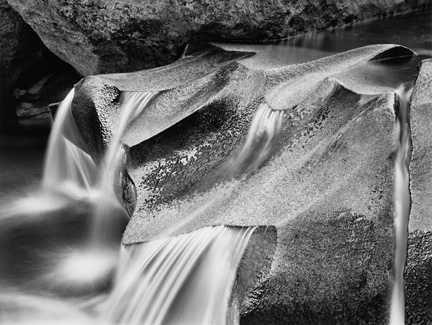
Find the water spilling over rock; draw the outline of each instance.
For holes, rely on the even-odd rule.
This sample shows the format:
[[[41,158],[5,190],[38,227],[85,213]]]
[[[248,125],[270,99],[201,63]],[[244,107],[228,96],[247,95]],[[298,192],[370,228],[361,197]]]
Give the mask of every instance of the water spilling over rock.
[[[406,224],[408,176],[404,169],[409,155],[406,115],[409,94],[398,95],[398,85],[416,78],[415,64],[422,59],[406,47],[395,45],[372,45],[302,64],[276,69],[264,69],[242,63],[251,55],[240,51],[225,51],[214,46],[190,48],[179,61],[166,67],[127,74],[98,75],[83,79],[60,106],[49,147],[42,190],[36,195],[11,203],[1,214],[0,253],[7,263],[0,265],[1,284],[15,299],[12,313],[3,322],[27,321],[26,311],[41,309],[41,319],[55,321],[58,315],[44,305],[52,300],[42,295],[58,296],[67,316],[77,310],[76,322],[125,324],[214,323],[274,324],[285,323],[387,323],[404,317],[389,310],[389,298],[393,291],[399,312],[402,307],[402,272],[404,265],[404,225],[399,228],[399,215],[404,215]],[[395,253],[393,231],[398,234]],[[35,201],[45,204],[33,208]],[[130,215],[132,219],[122,234]],[[16,301],[25,296],[21,305]]]
[[[186,235],[179,236],[171,239],[165,238],[148,243],[126,247],[123,251],[124,256],[120,257],[119,271],[114,290],[106,306],[106,310],[102,315],[102,323],[109,324],[239,324],[238,313],[233,313],[233,319],[227,319],[230,295],[236,276],[236,271],[254,228],[236,229],[221,227],[205,228]]]

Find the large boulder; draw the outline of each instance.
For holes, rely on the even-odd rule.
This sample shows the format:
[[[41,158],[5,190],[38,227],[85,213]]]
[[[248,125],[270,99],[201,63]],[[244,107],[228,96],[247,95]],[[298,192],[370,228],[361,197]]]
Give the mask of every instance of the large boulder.
[[[395,114],[397,102],[390,86],[373,87],[362,79],[349,78],[350,72],[371,60],[396,55],[413,55],[407,48],[389,45],[382,45],[363,48],[308,64],[270,71],[245,70],[240,61],[225,66],[233,76],[243,70],[263,76],[252,84],[263,84],[262,96],[251,102],[249,109],[255,112],[255,117],[242,120],[251,130],[239,137],[240,148],[231,147],[231,141],[237,138],[235,131],[241,106],[224,103],[222,107],[203,108],[171,128],[140,144],[131,147],[128,170],[137,187],[138,195],[137,209],[127,229],[123,240],[125,244],[132,244],[160,237],[188,232],[201,227],[216,225],[245,226],[272,226],[277,235],[276,248],[258,256],[265,267],[258,272],[246,271],[253,262],[245,261],[240,273],[252,274],[254,280],[248,279],[247,294],[242,293],[242,322],[246,324],[310,323],[343,324],[350,322],[362,324],[384,324],[388,322],[388,307],[393,281],[392,273],[394,194],[394,159],[399,137]],[[237,112],[216,128],[208,128],[207,119],[202,117],[217,109],[219,117],[223,106],[225,111],[235,107]],[[278,91],[285,85],[299,85],[297,92]],[[235,87],[236,83],[226,83],[232,93],[231,98],[240,94]],[[301,81],[309,75],[313,78],[310,85]]]
[[[307,63],[278,69],[260,70],[243,63],[252,59],[247,53],[224,51],[213,46],[197,48],[180,60],[166,67],[128,74],[101,75],[84,79],[77,87],[72,109],[90,154],[98,160],[106,149],[118,127],[118,117],[127,106],[122,100],[131,93],[155,93],[151,100],[131,122],[120,140],[127,148],[126,170],[130,177],[128,188],[136,184],[137,196],[136,209],[123,237],[123,243],[129,245],[189,232],[205,226],[223,225],[240,227],[260,226],[245,254],[232,298],[240,302],[241,322],[245,324],[347,324],[387,324],[389,319],[389,301],[394,282],[393,271],[394,239],[393,235],[394,197],[394,161],[399,142],[397,119],[398,103],[393,84],[371,82],[373,71],[387,71],[382,61],[397,56],[407,60],[414,55],[408,48],[395,45],[373,45]]]
[[[272,0],[264,2],[260,1],[228,1],[190,0],[182,2],[176,1],[147,1],[125,0],[114,1],[34,0],[7,0],[10,4],[38,34],[48,48],[61,59],[75,67],[81,75],[90,75],[100,73],[132,71],[167,64],[178,58],[182,52],[186,43],[192,39],[250,41],[281,39],[288,36],[348,24],[356,21],[414,9],[429,4],[427,0],[411,1],[363,0],[348,4],[345,0],[319,1],[306,0],[298,1]]]

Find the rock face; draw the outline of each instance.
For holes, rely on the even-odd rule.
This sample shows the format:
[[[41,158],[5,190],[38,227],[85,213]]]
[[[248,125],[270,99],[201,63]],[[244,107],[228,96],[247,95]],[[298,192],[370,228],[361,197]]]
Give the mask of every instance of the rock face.
[[[268,241],[270,245],[260,252],[259,244],[252,244],[239,272],[236,297],[241,301],[242,324],[347,324],[387,324],[389,299],[393,282],[392,271],[394,196],[394,160],[399,137],[396,121],[397,102],[393,85],[370,82],[370,73],[382,64],[377,60],[397,56],[411,57],[413,53],[408,49],[397,45],[374,45],[331,56],[312,62],[280,69],[254,70],[246,53],[225,51],[212,47],[202,47],[188,52],[184,58],[166,67],[129,74],[103,75],[85,78],[78,86],[73,103],[73,114],[93,157],[100,157],[110,138],[103,135],[115,131],[115,118],[124,107],[119,100],[128,92],[158,92],[133,122],[121,140],[130,147],[126,168],[137,190],[136,210],[123,238],[124,244],[133,244],[163,236],[185,233],[202,227],[215,225],[242,226],[260,226],[261,232],[269,225],[272,236],[257,236],[256,242]]]
[[[411,177],[410,186],[412,200],[409,227],[408,250],[408,257],[405,275],[406,282],[407,324],[429,324],[432,320],[431,306],[432,302],[431,292],[432,282],[431,270],[432,262],[432,202],[432,137],[430,131],[432,116],[432,60],[423,60],[412,97],[410,116],[412,147],[412,155],[409,168]]]
[[[355,21],[413,9],[431,3],[427,0],[411,1],[360,0],[355,3],[348,3],[344,0],[320,1],[305,0],[297,1],[273,0],[264,2],[260,1],[210,1],[206,0],[168,1],[156,1],[120,0],[115,1],[33,0],[7,0],[10,4],[38,34],[48,48],[64,61],[72,65],[82,75],[113,72],[126,72],[168,64],[179,57],[186,43],[193,39],[251,41],[278,39],[307,32],[351,23]]]

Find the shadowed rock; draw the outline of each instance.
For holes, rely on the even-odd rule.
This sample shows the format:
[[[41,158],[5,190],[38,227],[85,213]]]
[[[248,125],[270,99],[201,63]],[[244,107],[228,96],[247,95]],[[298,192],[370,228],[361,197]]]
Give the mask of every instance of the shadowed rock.
[[[0,129],[3,130],[8,128],[15,129],[16,118],[13,106],[9,97],[12,92],[15,83],[24,69],[32,63],[40,58],[42,54],[42,45],[36,34],[24,22],[20,15],[13,10],[6,0],[1,0],[0,3],[0,93]]]
[[[129,146],[135,145],[153,136],[186,117],[209,102],[215,101],[216,95],[222,90],[227,78],[219,70],[234,61],[251,55],[251,53],[226,51],[209,45],[194,52],[182,59],[168,66],[129,74],[101,75],[87,77],[76,85],[76,94],[72,103],[72,111],[77,124],[86,143],[90,154],[98,160],[106,149],[115,130],[117,120],[121,110],[119,102],[121,92],[153,91],[160,92],[157,100],[148,105],[141,115],[127,130],[123,136],[123,142]]]

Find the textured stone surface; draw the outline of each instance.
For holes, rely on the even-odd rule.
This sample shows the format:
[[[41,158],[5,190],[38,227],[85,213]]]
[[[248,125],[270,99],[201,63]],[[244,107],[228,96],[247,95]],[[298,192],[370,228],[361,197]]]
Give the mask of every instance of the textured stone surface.
[[[415,230],[409,234],[407,255],[408,254],[407,264],[404,275],[405,285],[406,324],[418,325],[426,324],[430,324],[432,320],[432,235],[431,231],[423,231]]]
[[[121,110],[120,103],[120,92],[155,92],[156,96],[145,109],[136,120],[132,121],[122,137],[122,142],[131,147],[136,145],[150,138],[190,115],[205,106],[219,101],[229,96],[228,86],[231,81],[230,77],[237,69],[234,61],[251,55],[251,53],[226,51],[209,45],[205,45],[191,52],[184,58],[168,66],[126,74],[111,74],[86,77],[76,85],[76,92],[72,104],[72,111],[78,126],[87,145],[87,150],[98,161],[109,143]],[[248,92],[252,93],[256,90],[248,85],[246,72],[237,72],[243,74],[245,86],[237,85]],[[248,99],[240,94],[240,98],[232,99],[237,102]]]
[[[392,46],[366,47],[331,60],[331,67],[314,80],[309,93],[291,101],[284,92],[279,94],[289,101],[298,104],[286,110],[283,116],[283,128],[275,139],[274,156],[255,173],[244,179],[234,178],[212,188],[211,184],[218,184],[221,180],[214,177],[214,172],[204,177],[200,175],[195,186],[185,187],[168,200],[150,201],[138,201],[138,208],[125,234],[124,242],[129,243],[150,239],[157,234],[161,236],[187,232],[200,227],[221,224],[237,226],[272,225],[277,228],[277,244],[270,269],[254,277],[255,288],[242,303],[242,324],[344,324],[348,323],[369,324],[386,324],[388,320],[388,306],[392,285],[394,156],[398,145],[398,130],[395,123],[395,95],[386,86],[371,91],[370,85],[348,78],[343,72],[367,61],[383,52],[390,56],[398,50],[388,51]],[[151,198],[154,193],[195,178],[195,169],[177,168],[161,163],[157,170],[165,183],[151,182],[152,172],[139,174],[148,190],[143,192],[137,182],[139,193]],[[159,142],[149,140],[139,146],[149,146],[142,160],[132,155],[132,160],[145,161],[145,167],[154,156],[163,162],[168,154],[157,150]],[[297,79],[295,67],[290,74],[280,71],[269,71],[266,75],[280,78],[273,87]],[[270,85],[274,80],[267,77],[266,84],[268,90],[256,110],[268,106],[266,99],[279,95]],[[185,119],[171,130],[166,131],[160,135],[173,140],[187,125]],[[207,152],[199,152],[198,157],[209,157],[207,164],[215,160]],[[311,73],[315,77],[312,62],[304,75]],[[174,140],[171,144],[175,148],[185,148]],[[350,85],[348,90],[339,83],[339,79]],[[366,89],[368,96],[356,94]],[[185,166],[194,166],[195,161],[186,162]],[[222,137],[218,142],[226,143]]]
[[[354,111],[341,108],[363,106],[369,100],[380,101],[373,96],[365,99],[341,86],[336,78],[342,79],[342,67],[354,67],[382,53],[393,54],[389,49],[398,48],[393,45],[382,45],[362,48],[344,55],[335,56],[340,60],[326,59],[333,64],[321,75],[322,81],[312,80],[316,88],[312,88],[310,95],[298,100],[294,97],[299,93],[293,93],[293,99],[285,102],[290,103],[303,102],[303,105],[295,105],[285,112],[286,127],[282,137],[292,148],[276,159],[267,168],[268,172],[262,171],[250,178],[257,181],[242,184],[241,190],[237,190],[237,181],[213,189],[206,194],[195,196],[193,200],[184,200],[196,191],[207,190],[220,181],[217,174],[210,174],[204,178],[202,173],[196,174],[197,167],[207,173],[213,169],[205,169],[206,165],[217,166],[219,152],[224,158],[231,150],[232,136],[229,132],[230,122],[227,129],[219,130],[213,144],[206,150],[196,151],[188,139],[178,135],[187,130],[193,133],[193,128],[183,126],[193,124],[198,129],[202,124],[196,123],[195,116],[191,116],[192,124],[178,125],[161,135],[168,140],[170,150],[162,149],[166,146],[156,139],[141,144],[141,157],[132,153],[132,161],[137,161],[142,171],[134,180],[136,185],[143,188],[142,193],[145,198],[150,198],[160,191],[164,192],[175,184],[189,184],[191,177],[198,185],[181,187],[181,198],[170,203],[180,193],[149,206],[145,200],[138,204],[139,210],[130,224],[125,237],[126,242],[147,240],[174,225],[180,233],[202,226],[215,224],[248,225],[276,224],[280,221],[278,209],[283,210],[287,203],[283,201],[285,196],[292,196],[292,209],[314,205],[313,199],[332,192],[340,185],[339,180],[349,176],[351,170],[361,169],[355,154],[346,158],[355,168],[344,168],[336,159],[329,169],[332,172],[323,172],[321,179],[322,188],[312,185],[318,175],[303,175],[302,166],[307,163],[310,152],[315,152],[307,134],[315,135],[314,139],[319,139],[318,132],[325,132],[320,136],[327,141],[336,141],[334,132],[343,125],[347,128],[352,125],[347,121],[354,118]],[[265,98],[278,100],[277,95],[286,98],[285,92],[276,93],[268,85],[274,82],[273,75],[279,78],[279,83],[274,83],[274,89],[281,84],[289,84],[291,79],[295,80],[298,74],[306,75],[305,70],[314,76],[313,62],[305,69],[303,65],[298,65],[299,73],[291,66],[291,74],[285,74],[283,70],[265,72],[267,76],[265,83],[269,89],[255,107],[254,111],[270,106]],[[314,131],[312,122],[317,114],[322,114],[323,123],[328,121],[329,129],[318,127]],[[318,107],[328,101],[335,120],[330,123],[328,119],[329,112],[321,112]],[[188,216],[201,206],[206,206],[206,213],[195,219]],[[351,82],[351,90],[355,92],[364,89]],[[180,160],[187,157],[188,152],[194,152],[195,159]],[[287,191],[284,195],[273,197],[273,187],[280,193]],[[323,164],[333,162],[331,155],[327,161],[322,157]],[[166,163],[167,154],[172,155],[171,163]],[[286,165],[291,166],[288,172],[279,167]],[[303,148],[302,141],[306,141],[308,150]],[[299,188],[293,191],[293,184],[298,184]],[[278,180],[277,185],[270,185],[273,180]],[[377,156],[385,155],[374,149]],[[200,131],[198,139],[205,138]],[[224,147],[228,144],[228,149],[224,154]],[[330,179],[337,179],[330,181],[326,180],[324,174]],[[334,93],[338,95],[337,99],[333,98]],[[343,175],[337,176],[340,169]],[[230,134],[227,143],[226,134]],[[256,150],[261,148],[258,142]],[[131,152],[139,148],[132,147]],[[300,158],[304,149],[304,158]],[[232,165],[225,165],[229,170]],[[183,226],[178,227],[179,220]],[[231,203],[226,205],[225,199]],[[340,99],[340,104],[334,103]],[[250,122],[245,122],[247,128]],[[186,222],[190,217],[192,222]],[[342,113],[335,113],[339,109]],[[346,59],[350,64],[344,63]],[[362,183],[361,176],[358,181]],[[348,203],[352,198],[347,199]]]
[[[412,202],[409,226],[410,231],[418,230],[425,231],[432,230],[432,135],[430,131],[432,124],[432,60],[424,60],[421,66],[419,75],[412,96],[410,119],[412,146],[412,155],[409,168],[411,180],[410,185]]]
[[[363,0],[348,4],[345,0],[320,1],[304,0],[299,1],[273,0],[264,2],[260,1],[220,1],[198,0],[176,1],[149,1],[127,0],[108,1],[40,0],[7,0],[10,4],[38,34],[49,49],[63,60],[73,66],[83,75],[112,72],[127,72],[167,64],[178,58],[185,46],[191,39],[253,41],[276,39],[307,32],[351,23],[356,21],[417,8],[431,2],[427,0],[413,1]]]
[[[263,250],[255,243],[256,251],[242,265],[233,299],[245,298],[240,309],[243,324],[347,324],[386,324],[388,320],[388,305],[392,285],[394,160],[399,138],[395,112],[397,105],[392,88],[379,86],[375,90],[360,73],[357,80],[350,73],[369,61],[399,55],[413,55],[408,49],[394,45],[377,45],[362,48],[316,62],[270,71],[253,70],[234,60],[233,53],[213,52],[229,59],[216,64],[204,64],[211,56],[199,62],[205,73],[192,72],[188,77],[177,73],[188,60],[199,60],[204,52],[164,68],[149,71],[151,78],[144,72],[130,74],[138,80],[156,79],[146,88],[144,83],[138,82],[141,91],[163,90],[148,107],[150,111],[173,114],[177,109],[180,116],[186,104],[195,112],[169,128],[151,132],[153,136],[141,136],[139,130],[145,130],[148,118],[138,117],[134,132],[125,135],[124,141],[129,143],[128,171],[137,188],[137,208],[123,238],[125,244],[137,243],[157,237],[185,233],[201,227],[216,225],[243,226],[271,226],[271,232],[277,234],[276,247],[272,241],[274,237],[256,236],[256,243],[268,241],[270,246]],[[78,85],[75,101],[85,103],[83,111],[94,115],[94,124],[103,125],[103,119],[119,108],[117,99],[127,88],[127,74],[90,77]],[[285,92],[299,80],[305,80],[310,74],[312,83],[294,92]],[[109,94],[107,103],[100,101],[105,91]],[[171,88],[164,86],[161,80],[171,80]],[[175,97],[176,93],[185,94],[183,100]],[[83,119],[79,125],[84,128],[87,119]],[[258,133],[247,134],[250,127]],[[109,137],[99,143],[109,143]],[[207,87],[213,87],[214,91],[209,93]]]
[[[431,293],[432,281],[431,275],[432,261],[432,240],[431,236],[432,226],[432,139],[431,131],[432,121],[432,59],[422,61],[419,75],[412,96],[410,118],[412,149],[411,161],[409,166],[410,174],[411,208],[409,223],[409,231],[407,265],[405,272],[406,307],[407,324],[430,324],[432,320],[432,297]]]

